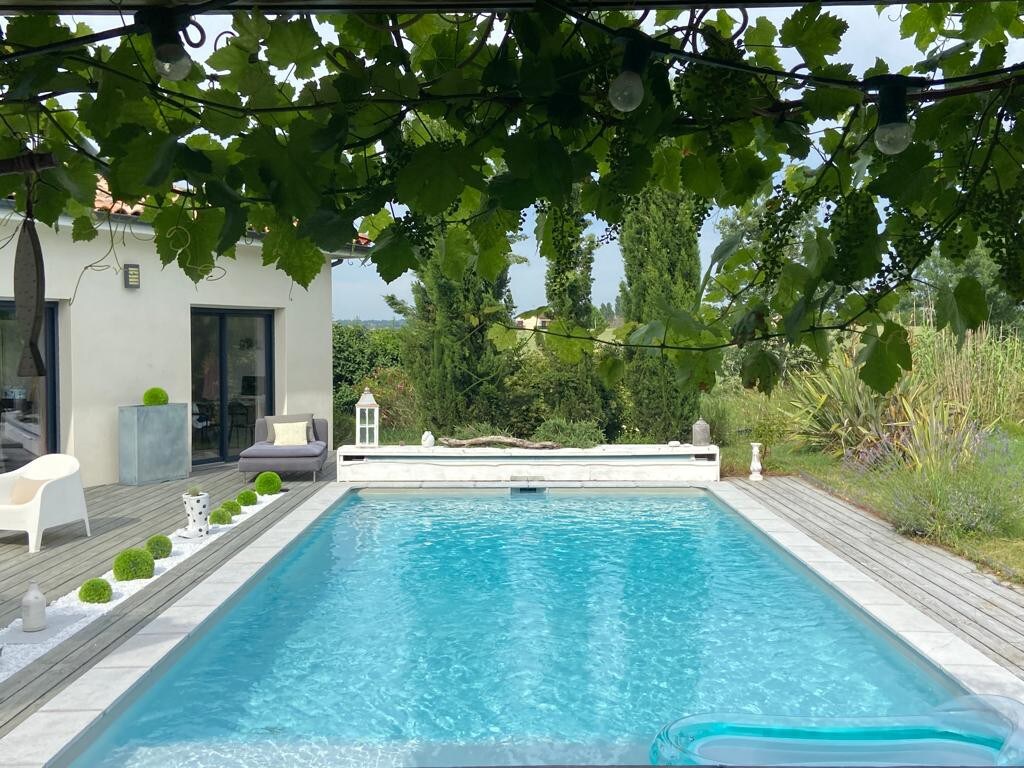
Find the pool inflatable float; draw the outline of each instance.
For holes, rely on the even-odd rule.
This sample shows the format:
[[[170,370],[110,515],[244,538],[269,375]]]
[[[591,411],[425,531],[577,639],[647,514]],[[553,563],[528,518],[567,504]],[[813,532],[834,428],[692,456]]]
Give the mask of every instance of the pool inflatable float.
[[[1007,766],[1024,764],[1024,703],[998,696],[964,696],[919,716],[898,716],[882,718],[804,718],[714,714],[685,717],[662,729],[651,747],[652,765],[787,766]]]

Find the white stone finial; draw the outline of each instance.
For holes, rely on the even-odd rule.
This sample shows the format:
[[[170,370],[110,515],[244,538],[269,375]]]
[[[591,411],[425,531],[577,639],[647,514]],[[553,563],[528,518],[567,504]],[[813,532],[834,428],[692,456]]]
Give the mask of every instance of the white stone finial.
[[[760,458],[761,443],[751,442],[752,456],[750,467],[750,471],[749,480],[754,482],[762,480],[761,469],[762,471],[762,466]]]

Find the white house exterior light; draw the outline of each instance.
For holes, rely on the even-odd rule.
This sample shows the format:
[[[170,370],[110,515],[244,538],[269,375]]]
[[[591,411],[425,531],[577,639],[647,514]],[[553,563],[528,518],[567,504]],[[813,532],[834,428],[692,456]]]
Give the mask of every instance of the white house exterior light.
[[[356,447],[377,447],[379,443],[379,407],[369,388],[365,388],[355,408],[356,414]]]

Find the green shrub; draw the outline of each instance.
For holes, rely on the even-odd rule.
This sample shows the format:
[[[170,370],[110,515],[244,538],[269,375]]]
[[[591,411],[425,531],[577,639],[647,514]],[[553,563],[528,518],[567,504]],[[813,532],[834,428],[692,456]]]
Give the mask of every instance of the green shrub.
[[[233,515],[241,513],[241,505],[237,501],[233,500],[225,500],[220,506],[228,511]]]
[[[928,465],[918,472],[902,466],[887,472],[872,473],[874,481],[892,500],[889,516],[895,528],[901,533],[927,537],[939,543],[955,547],[960,538],[973,534],[1012,538],[1019,538],[1024,532],[1024,512],[1019,501],[1024,497],[1024,477],[1006,471],[1007,449],[1004,436],[989,437],[975,457],[957,466]]]
[[[587,448],[596,446],[604,442],[604,434],[595,421],[569,421],[556,417],[545,420],[533,434],[532,439],[536,441],[547,442],[554,442],[567,447]]]
[[[142,401],[144,406],[166,405],[169,401],[169,395],[165,389],[158,387],[153,387],[146,390],[143,394]]]
[[[282,486],[282,482],[280,477],[276,472],[266,471],[261,473],[255,478],[254,486],[256,493],[260,495],[271,495],[279,493]]]
[[[222,507],[218,507],[211,512],[209,516],[209,523],[217,525],[224,525],[231,524],[232,520],[232,516],[229,511]]]
[[[246,489],[239,493],[237,497],[237,502],[241,507],[257,505],[258,499],[256,492],[250,489]]]
[[[116,580],[125,581],[140,579],[147,579],[153,576],[155,567],[154,558],[147,549],[129,548],[118,554],[113,562],[113,573]]]
[[[85,581],[82,585],[78,593],[79,599],[85,603],[107,603],[112,599],[113,591],[109,582],[102,578],[95,578]]]
[[[506,431],[498,429],[488,422],[474,422],[455,428],[451,436],[460,439],[469,439],[481,437],[496,436],[509,436]]]
[[[171,540],[166,535],[154,535],[147,540],[145,547],[148,552],[152,555],[154,559],[162,559],[167,557],[171,554],[172,548]]]

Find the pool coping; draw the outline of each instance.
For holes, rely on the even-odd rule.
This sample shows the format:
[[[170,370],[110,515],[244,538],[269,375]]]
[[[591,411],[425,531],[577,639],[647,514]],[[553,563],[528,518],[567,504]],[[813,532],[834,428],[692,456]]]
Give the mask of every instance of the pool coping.
[[[500,489],[515,487],[543,487],[553,489],[705,490],[895,636],[926,661],[972,693],[1006,696],[1024,702],[1024,682],[851,563],[815,540],[741,490],[726,482],[440,482],[338,482],[327,485],[289,513],[253,542],[167,607],[164,611],[0,739],[0,749],[6,768],[40,768],[71,757],[81,738],[125,699],[155,666],[160,665],[255,576],[339,500],[359,490]]]

